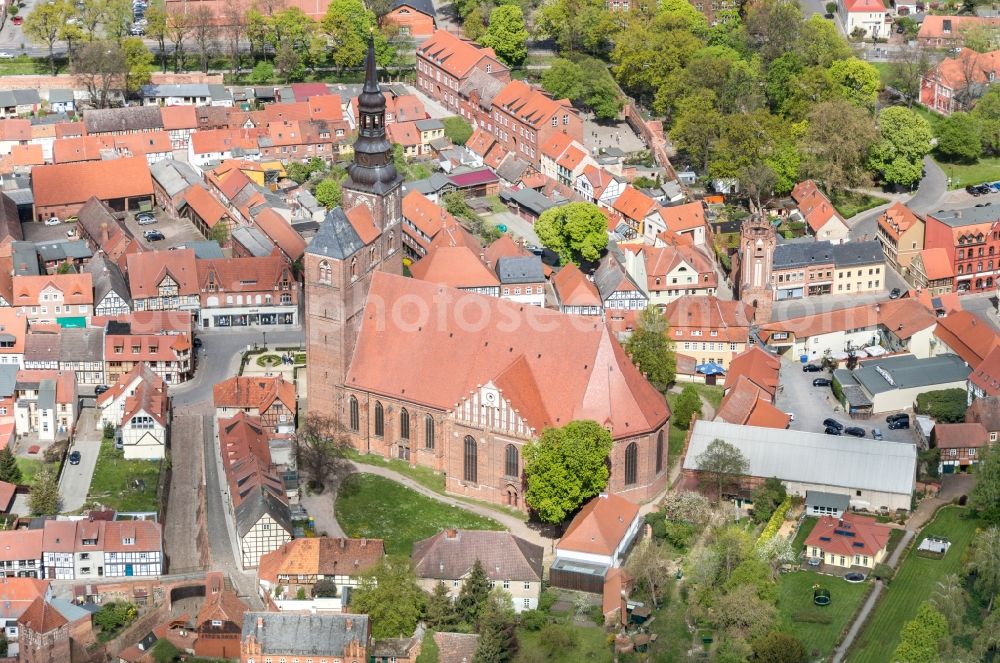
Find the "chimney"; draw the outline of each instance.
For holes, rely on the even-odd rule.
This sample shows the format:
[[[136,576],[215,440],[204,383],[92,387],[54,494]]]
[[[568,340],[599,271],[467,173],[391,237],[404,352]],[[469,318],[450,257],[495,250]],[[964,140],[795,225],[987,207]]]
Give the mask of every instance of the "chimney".
[[[446,538],[450,539],[454,539],[457,538],[457,530],[455,529],[447,529],[445,532]]]
[[[262,616],[258,616],[257,619],[257,629],[261,631],[264,627],[264,620]]]
[[[345,549],[346,545],[346,541],[344,538],[340,538],[339,541],[339,545],[341,550]]]
[[[107,222],[101,222],[101,242],[102,246],[106,245],[110,239],[108,226]]]
[[[349,632],[352,631],[353,625],[353,619],[349,618],[345,620],[345,630]]]

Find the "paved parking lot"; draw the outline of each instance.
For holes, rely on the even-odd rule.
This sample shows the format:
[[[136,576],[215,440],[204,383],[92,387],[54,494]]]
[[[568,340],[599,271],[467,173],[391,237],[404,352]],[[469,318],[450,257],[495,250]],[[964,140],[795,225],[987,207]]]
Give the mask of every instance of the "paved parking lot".
[[[161,250],[168,249],[188,243],[206,240],[188,219],[172,219],[161,209],[155,207],[152,211],[157,220],[155,224],[140,226],[135,219],[135,214],[130,212],[126,217],[125,224],[134,237],[146,248]],[[157,230],[165,236],[164,240],[151,242],[144,237],[143,233],[150,230]]]
[[[38,243],[43,242],[48,242],[71,239],[77,239],[76,234],[72,237],[67,236],[67,232],[73,230],[75,233],[76,223],[64,223],[54,226],[47,226],[40,222],[27,222],[22,224],[22,230],[25,240]]]
[[[84,408],[77,423],[75,439],[68,452],[81,451],[81,462],[77,465],[71,465],[67,460],[63,467],[59,482],[60,495],[62,499],[62,511],[67,512],[74,512],[84,507],[99,454],[103,431],[96,428],[97,412],[91,408]]]
[[[780,384],[776,403],[779,409],[795,415],[789,429],[813,432],[823,432],[824,428],[822,423],[825,418],[832,418],[847,426],[857,426],[865,429],[871,440],[871,429],[876,426],[882,431],[884,439],[899,442],[915,443],[913,429],[905,430],[889,430],[885,422],[886,413],[874,415],[871,419],[853,419],[845,413],[842,406],[835,399],[830,387],[812,387],[812,380],[818,377],[832,378],[830,372],[804,373],[801,368],[801,364],[785,358],[782,362],[780,373]]]

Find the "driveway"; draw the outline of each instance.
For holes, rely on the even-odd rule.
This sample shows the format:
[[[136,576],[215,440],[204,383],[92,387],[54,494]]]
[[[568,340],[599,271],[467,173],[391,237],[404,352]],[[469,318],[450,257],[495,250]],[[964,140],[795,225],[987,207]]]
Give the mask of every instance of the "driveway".
[[[812,387],[812,380],[818,377],[831,378],[830,372],[805,373],[801,369],[801,364],[786,358],[782,360],[779,377],[780,385],[776,400],[777,407],[783,411],[792,413],[794,417],[789,429],[820,433],[824,431],[822,421],[826,418],[832,418],[846,426],[856,426],[865,429],[871,441],[871,428],[878,427],[882,432],[885,440],[897,442],[915,444],[913,429],[897,430],[889,430],[885,422],[885,413],[874,415],[870,420],[852,419],[835,399],[831,387]]]
[[[59,490],[62,501],[62,512],[76,512],[84,507],[99,454],[103,430],[96,430],[97,412],[94,408],[84,408],[77,423],[75,439],[68,452],[77,451],[81,452],[81,462],[77,465],[71,465],[68,460],[64,464],[59,483]]]
[[[486,216],[486,220],[494,225],[506,225],[508,230],[517,236],[523,238],[530,244],[537,246],[543,245],[535,232],[531,223],[510,212],[493,213]]]

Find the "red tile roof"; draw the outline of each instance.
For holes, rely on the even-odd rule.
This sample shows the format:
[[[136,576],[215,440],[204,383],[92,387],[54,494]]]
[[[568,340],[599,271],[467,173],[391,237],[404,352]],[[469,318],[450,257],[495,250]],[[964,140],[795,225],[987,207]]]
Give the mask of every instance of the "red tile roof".
[[[32,170],[32,187],[36,208],[61,205],[84,204],[92,195],[105,201],[114,199],[148,197],[153,195],[153,184],[147,161],[143,156],[100,161],[38,166]]]
[[[302,236],[292,228],[288,221],[271,208],[263,210],[254,217],[254,223],[264,234],[268,236],[290,260],[295,261],[305,253],[306,243]]]
[[[663,312],[670,326],[671,340],[689,340],[693,338],[707,342],[716,341],[747,343],[752,309],[748,304],[736,301],[722,300],[714,296],[690,296],[682,297],[667,304]],[[706,333],[695,336],[690,335],[692,331],[708,332],[711,330],[717,331],[716,337]]]
[[[873,558],[886,547],[891,530],[888,526],[877,523],[875,518],[846,512],[840,519],[825,515],[819,519],[805,542],[807,548],[817,547],[825,553],[852,558],[857,554]],[[840,534],[845,531],[850,534]]]
[[[152,520],[120,520],[103,523],[103,549],[108,552],[162,551],[162,546],[161,526]],[[129,539],[133,543],[124,543]],[[87,521],[80,521],[81,525]]]
[[[540,154],[556,162],[560,157],[570,146],[574,141],[569,135],[560,132],[552,135],[547,141],[540,146],[539,150]]]
[[[727,376],[726,384],[727,392],[721,403],[715,420],[743,425],[781,429],[787,428],[791,417],[775,407],[771,401],[771,394],[757,386],[746,377],[741,375],[734,382]]]
[[[621,496],[610,494],[601,494],[586,504],[573,519],[562,537],[556,545],[557,550],[567,550],[607,556],[613,554],[624,538],[632,522],[639,514],[639,506]]]
[[[1000,337],[989,324],[985,322],[973,313],[966,311],[959,311],[938,319],[934,334],[946,344],[971,367],[979,366],[986,357],[992,350],[1000,345]]]
[[[295,583],[295,576],[303,575],[308,576],[359,576],[375,566],[385,554],[384,544],[381,539],[363,539],[320,537],[296,539],[284,544],[281,548],[261,556],[258,568],[258,578],[275,583],[279,582],[279,576],[293,576],[290,582]]]
[[[69,623],[67,619],[54,607],[38,596],[17,620],[18,625],[35,633],[48,633]]]
[[[58,290],[62,295],[64,303],[68,305],[93,305],[93,292],[92,275],[87,272],[79,274],[31,275],[26,276],[14,275],[13,280],[13,299],[10,306],[40,306],[42,292],[51,288]]]
[[[726,386],[728,391],[730,383],[735,383],[740,377],[744,377],[758,387],[766,391],[773,397],[779,383],[780,359],[762,349],[758,345],[754,345],[732,359],[726,374]]]
[[[214,385],[213,392],[213,401],[216,408],[252,408],[264,413],[276,400],[284,404],[293,413],[296,409],[295,383],[287,382],[281,377],[245,376],[239,376],[227,379]]]
[[[922,250],[920,254],[925,273],[929,281],[944,279],[949,279],[954,277],[954,268],[945,248],[931,248]]]
[[[168,275],[177,285],[180,296],[199,294],[195,256],[193,249],[176,249],[171,251],[151,251],[130,255],[127,259],[129,284],[133,299],[145,299],[158,296],[158,286]]]
[[[517,118],[522,122],[537,129],[546,126],[552,117],[564,113],[577,114],[567,99],[555,100],[550,96],[520,80],[513,80],[497,93],[493,100],[494,107],[500,107]]]
[[[594,283],[589,280],[575,264],[571,263],[561,269],[552,279],[552,283],[559,299],[560,304],[564,306],[592,306],[601,307],[603,303],[599,292]]]
[[[442,409],[452,409],[487,380],[499,379],[523,354],[538,388],[540,402],[550,419],[528,419],[527,424],[538,431],[547,426],[560,426],[574,419],[589,418],[607,425],[616,437],[636,435],[659,429],[670,413],[663,398],[641,375],[599,319],[583,326],[577,317],[379,272],[374,275],[347,383],[350,387],[401,398]],[[376,306],[391,307],[400,300],[426,307],[435,322],[417,335],[397,321],[376,316]],[[475,306],[489,320],[526,320],[530,316],[546,332],[525,334],[521,324],[465,325],[453,317],[459,300]],[[515,410],[530,407],[530,403],[512,401]],[[444,363],[438,358],[447,356],[451,359]]]
[[[177,106],[169,106],[161,108],[161,117],[164,129],[168,131],[172,130],[195,129],[198,127],[196,108],[193,106],[179,105]]]
[[[881,0],[845,0],[844,5],[846,10],[851,13],[857,13],[861,12],[868,13],[885,13],[885,7]]]
[[[499,281],[495,273],[486,266],[478,253],[465,246],[448,246],[438,244],[432,245],[426,256],[410,266],[413,278],[457,288],[473,288],[499,286]]]
[[[927,14],[923,17],[918,34],[918,39],[922,40],[931,39],[961,39],[965,31],[973,26],[1000,27],[1000,19],[974,16],[952,16]],[[949,30],[944,30],[947,23]]]
[[[659,208],[659,213],[669,231],[676,233],[707,226],[703,206],[700,200],[686,204]]]
[[[969,378],[970,383],[983,390],[987,396],[1000,396],[1000,347],[994,347],[986,357],[978,365],[974,366]]]
[[[640,222],[656,209],[656,202],[652,199],[637,189],[629,185],[622,192],[612,205],[612,209],[626,217]]]
[[[228,217],[228,212],[225,206],[214,197],[205,186],[199,183],[191,186],[184,192],[183,196],[186,203],[209,228],[213,228],[218,223]]]
[[[975,422],[973,423],[937,423],[934,427],[935,446],[940,449],[982,448],[988,445],[989,435],[982,423]]]
[[[916,214],[909,208],[899,202],[895,202],[878,218],[878,224],[888,236],[892,237],[898,241],[901,235],[907,232],[914,225],[923,223],[923,218]]]
[[[421,132],[417,129],[415,121],[399,122],[386,125],[386,127],[389,139],[394,143],[398,143],[406,147],[412,147],[421,145]]]
[[[436,30],[432,36],[420,44],[416,50],[417,56],[429,60],[457,79],[462,79],[485,57],[491,59],[493,72],[498,72],[506,69],[496,58],[495,52],[490,48],[481,48],[473,43],[462,39],[444,30]]]

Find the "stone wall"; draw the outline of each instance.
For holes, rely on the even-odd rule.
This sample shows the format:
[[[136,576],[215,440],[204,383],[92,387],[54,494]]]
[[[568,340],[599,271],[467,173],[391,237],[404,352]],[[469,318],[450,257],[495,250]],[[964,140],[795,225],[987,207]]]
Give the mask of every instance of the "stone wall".
[[[0,90],[27,89],[37,89],[41,90],[54,89],[77,89],[81,87],[76,83],[75,77],[69,74],[62,74],[57,76],[35,75],[9,75],[0,77]],[[192,84],[197,83],[222,84],[224,77],[220,74],[206,74],[199,72],[174,74],[169,72],[165,74],[157,72],[152,74],[152,84]]]
[[[645,120],[631,101],[630,101],[625,104],[624,113],[625,120],[639,135],[650,150],[656,163],[666,170],[668,180],[676,179],[676,175],[668,156],[666,146],[666,140],[661,120]]]

